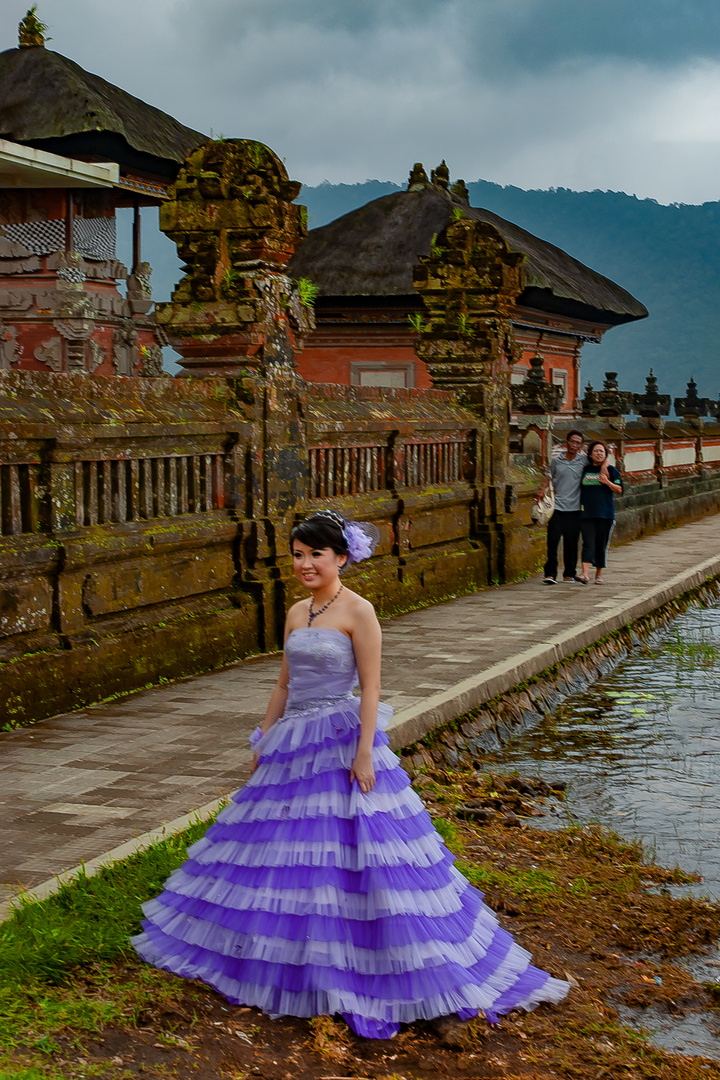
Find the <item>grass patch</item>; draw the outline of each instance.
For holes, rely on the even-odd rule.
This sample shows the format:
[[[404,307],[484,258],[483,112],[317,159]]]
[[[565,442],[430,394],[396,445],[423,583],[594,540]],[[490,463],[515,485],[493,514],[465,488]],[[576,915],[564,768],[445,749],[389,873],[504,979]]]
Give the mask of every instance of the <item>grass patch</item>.
[[[529,868],[511,868],[505,871],[497,869],[491,865],[479,865],[458,861],[457,866],[471,884],[485,893],[493,889],[526,899],[532,898],[538,900],[546,899],[552,896],[558,887],[556,876],[552,871]],[[583,886],[588,887],[585,881]]]
[[[445,818],[433,817],[433,825],[449,849],[456,853],[463,847],[461,832],[457,824],[451,820]]]
[[[47,1055],[57,1049],[52,1035],[68,1029],[78,1032],[98,1031],[109,1022],[130,1019],[146,1006],[172,993],[171,982],[165,975],[136,961],[128,939],[141,928],[141,904],[159,893],[168,875],[185,860],[187,848],[207,830],[207,822],[197,822],[182,833],[168,838],[90,877],[81,875],[45,901],[24,903],[0,928],[0,1043],[8,1048],[22,1044]],[[117,963],[124,965],[125,980],[117,980]]]
[[[141,904],[158,893],[167,877],[185,858],[187,847],[201,837],[207,829],[207,822],[197,822],[185,831],[162,841],[90,877],[80,875],[42,903],[31,902],[22,904],[12,918],[0,925],[0,986],[10,980],[40,979],[50,984],[63,984],[69,971],[86,963],[109,960],[128,950],[128,937],[140,929]]]

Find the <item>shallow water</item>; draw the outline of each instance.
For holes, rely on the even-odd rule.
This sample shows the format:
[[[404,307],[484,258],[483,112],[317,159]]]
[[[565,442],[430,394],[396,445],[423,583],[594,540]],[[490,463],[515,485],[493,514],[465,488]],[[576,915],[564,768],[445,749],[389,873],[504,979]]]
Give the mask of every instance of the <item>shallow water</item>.
[[[614,672],[585,691],[567,699],[550,717],[488,758],[502,767],[568,783],[567,800],[560,815],[535,820],[532,824],[549,827],[566,823],[569,817],[579,822],[598,821],[628,839],[643,841],[662,865],[702,874],[702,883],[681,888],[720,902],[720,605],[691,607],[622,662]],[[681,1021],[635,1014],[635,1021],[656,1030],[656,1040],[668,1048],[720,1058],[719,1020],[692,1015]],[[720,951],[690,965],[696,978],[720,981]]]
[[[628,838],[641,840],[655,853],[658,863],[702,874],[703,882],[692,890],[720,902],[720,606],[690,608],[622,662],[612,675],[598,681],[591,688],[566,700],[549,719],[516,739],[491,759],[507,767],[569,782],[566,813],[579,821],[597,820]]]

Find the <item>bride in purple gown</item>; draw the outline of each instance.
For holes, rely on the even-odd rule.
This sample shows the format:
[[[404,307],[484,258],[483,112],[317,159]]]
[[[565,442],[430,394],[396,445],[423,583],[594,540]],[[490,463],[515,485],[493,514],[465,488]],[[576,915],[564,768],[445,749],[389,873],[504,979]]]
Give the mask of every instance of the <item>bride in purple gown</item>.
[[[392,710],[380,702],[381,631],[372,605],[340,583],[340,568],[373,554],[375,526],[346,521],[332,511],[321,511],[296,526],[290,539],[295,574],[311,595],[289,609],[282,669],[261,728],[252,735],[256,765],[248,782],[235,794],[202,839],[189,849],[187,861],[170,876],[161,895],[144,906],[143,932],[132,940],[136,951],[149,963],[184,977],[203,980],[235,1004],[258,1007],[272,1017],[341,1014],[357,1035],[390,1039],[403,1023],[452,1015],[468,1020],[482,1010],[491,1022],[498,1014],[564,999],[569,985],[530,965],[530,955],[516,943],[460,873],[389,744],[385,730]]]

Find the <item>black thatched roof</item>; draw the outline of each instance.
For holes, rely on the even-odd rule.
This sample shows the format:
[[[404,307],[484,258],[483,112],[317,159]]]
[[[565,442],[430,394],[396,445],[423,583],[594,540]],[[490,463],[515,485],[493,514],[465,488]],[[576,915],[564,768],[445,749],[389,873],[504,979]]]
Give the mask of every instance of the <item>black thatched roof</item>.
[[[449,223],[456,206],[467,216],[494,225],[512,250],[525,253],[525,288],[517,303],[539,310],[612,325],[647,317],[647,309],[628,292],[558,248],[489,211],[472,207],[433,183],[416,190],[404,191],[381,197],[310,233],[296,251],[289,268],[294,278],[307,277],[320,287],[318,306],[322,307],[322,298],[396,296],[413,296],[412,271],[419,255],[429,255],[432,237]]]
[[[173,177],[190,150],[206,140],[206,136],[183,125],[167,114],[84,69],[66,57],[42,47],[9,49],[0,54],[0,137],[54,152],[97,160],[113,160],[132,169]]]

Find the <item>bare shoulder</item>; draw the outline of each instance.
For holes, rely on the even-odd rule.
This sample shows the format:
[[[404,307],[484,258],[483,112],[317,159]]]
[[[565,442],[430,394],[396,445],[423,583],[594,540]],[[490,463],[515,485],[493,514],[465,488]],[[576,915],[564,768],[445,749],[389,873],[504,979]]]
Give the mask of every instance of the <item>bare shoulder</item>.
[[[305,625],[307,621],[307,615],[310,602],[310,598],[299,601],[292,605],[287,614],[285,628],[286,634],[292,630]]]
[[[347,613],[355,623],[360,624],[367,625],[368,623],[377,624],[378,620],[373,604],[362,596],[350,590],[346,590],[346,601],[345,606]]]

